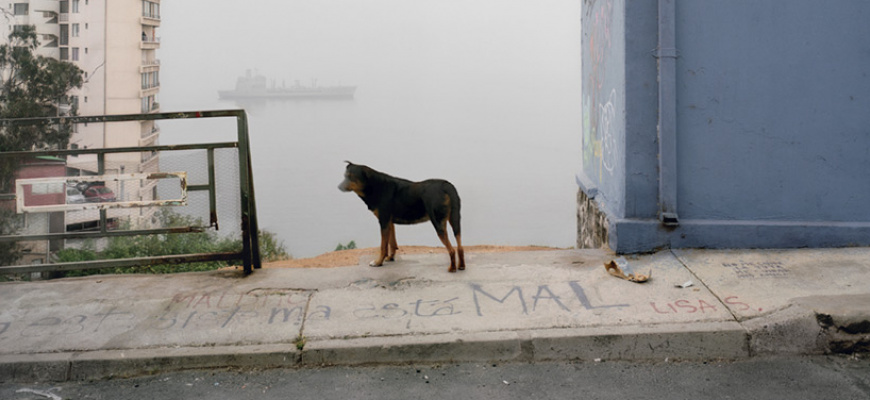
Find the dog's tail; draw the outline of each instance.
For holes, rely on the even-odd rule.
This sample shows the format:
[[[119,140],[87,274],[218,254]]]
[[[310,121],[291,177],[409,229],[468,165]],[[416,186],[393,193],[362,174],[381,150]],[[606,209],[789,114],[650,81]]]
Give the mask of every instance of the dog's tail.
[[[457,236],[461,235],[461,229],[460,224],[461,216],[460,212],[461,206],[461,200],[455,187],[451,183],[447,182],[445,189],[449,198],[450,209],[449,214],[449,222],[452,228],[454,235]]]

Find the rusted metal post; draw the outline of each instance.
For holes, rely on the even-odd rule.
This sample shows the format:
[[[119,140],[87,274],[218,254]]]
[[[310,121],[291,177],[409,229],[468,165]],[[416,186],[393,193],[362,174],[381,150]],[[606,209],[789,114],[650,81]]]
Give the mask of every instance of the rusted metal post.
[[[216,231],[219,229],[216,207],[216,183],[215,170],[214,149],[207,149],[209,192],[209,209],[210,225],[214,227]]]
[[[253,177],[251,163],[251,156],[248,132],[247,117],[243,110],[236,114],[239,148],[240,188],[242,221],[243,265],[246,274],[252,273],[254,268],[260,268],[259,244],[255,205],[253,194]]]

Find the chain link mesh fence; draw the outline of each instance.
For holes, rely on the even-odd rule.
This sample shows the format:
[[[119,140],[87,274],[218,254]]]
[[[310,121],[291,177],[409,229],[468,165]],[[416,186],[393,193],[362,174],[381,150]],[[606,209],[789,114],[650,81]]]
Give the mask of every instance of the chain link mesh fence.
[[[259,265],[256,222],[245,116],[243,111],[228,111],[121,116],[77,117],[89,130],[107,132],[115,120],[129,126],[129,121],[140,121],[141,127],[133,125],[139,146],[96,147],[85,145],[67,150],[0,153],[0,273],[11,273],[170,264],[188,261],[241,261],[247,273]],[[203,117],[233,117],[237,119],[238,141],[164,146],[157,144],[160,131],[154,121],[160,119],[197,118]],[[2,120],[0,124],[25,123],[27,120]],[[184,259],[168,257],[176,255],[190,256]]]

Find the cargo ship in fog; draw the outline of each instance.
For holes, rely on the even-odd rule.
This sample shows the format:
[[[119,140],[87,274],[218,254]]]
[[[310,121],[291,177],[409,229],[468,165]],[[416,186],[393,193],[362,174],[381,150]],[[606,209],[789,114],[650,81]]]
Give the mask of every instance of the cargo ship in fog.
[[[261,75],[253,75],[248,70],[245,77],[238,77],[235,90],[218,91],[219,97],[226,100],[263,99],[352,99],[357,86],[318,86],[315,80],[311,86],[302,85],[297,81],[291,86],[283,86],[278,87],[274,85],[267,86],[267,79]]]

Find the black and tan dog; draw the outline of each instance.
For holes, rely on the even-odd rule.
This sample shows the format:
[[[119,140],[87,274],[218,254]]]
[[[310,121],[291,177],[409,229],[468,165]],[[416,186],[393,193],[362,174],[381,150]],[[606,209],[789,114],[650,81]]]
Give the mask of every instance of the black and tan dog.
[[[460,199],[454,186],[448,181],[437,179],[414,182],[388,175],[363,165],[357,165],[348,161],[343,182],[339,185],[339,189],[346,192],[353,191],[361,198],[378,219],[380,225],[381,239],[380,256],[369,264],[373,266],[381,266],[385,260],[393,262],[397,247],[394,224],[415,224],[431,220],[438,236],[447,249],[450,257],[449,273],[465,269],[463,248],[461,244],[460,217]],[[451,245],[446,229],[448,221],[452,227],[457,246],[456,251]]]

